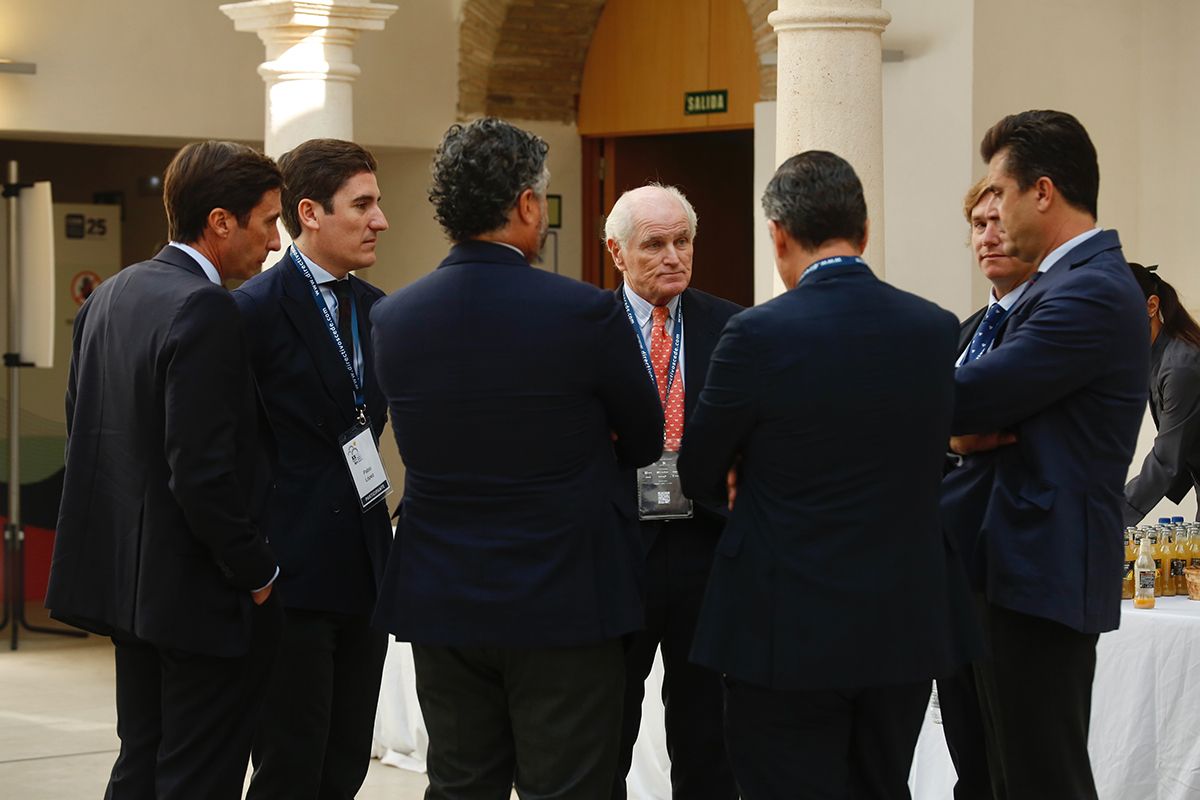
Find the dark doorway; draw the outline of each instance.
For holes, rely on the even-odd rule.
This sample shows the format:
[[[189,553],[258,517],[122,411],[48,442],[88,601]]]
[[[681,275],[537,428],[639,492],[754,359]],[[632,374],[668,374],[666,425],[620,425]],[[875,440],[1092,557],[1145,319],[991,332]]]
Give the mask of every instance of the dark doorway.
[[[753,304],[753,130],[584,139],[585,202],[585,230],[596,232],[597,247],[585,247],[583,279],[605,288],[616,288],[620,278],[602,243],[603,217],[623,191],[654,181],[677,186],[693,204],[699,219],[691,286],[747,306]]]

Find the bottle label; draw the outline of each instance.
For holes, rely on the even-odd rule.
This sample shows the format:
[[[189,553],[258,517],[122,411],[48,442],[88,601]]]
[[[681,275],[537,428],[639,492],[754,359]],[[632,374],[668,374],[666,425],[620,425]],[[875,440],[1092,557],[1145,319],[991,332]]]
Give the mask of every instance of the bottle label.
[[[1174,577],[1180,577],[1184,576],[1184,570],[1187,565],[1187,561],[1184,559],[1172,559],[1170,563],[1170,574]]]
[[[1142,571],[1137,574],[1137,588],[1140,590],[1146,590],[1152,593],[1155,587],[1155,573],[1150,570]]]
[[[1134,571],[1135,565],[1135,561],[1124,561],[1124,578],[1129,579]]]
[[[1196,567],[1200,567],[1200,558],[1192,558],[1189,566]]]

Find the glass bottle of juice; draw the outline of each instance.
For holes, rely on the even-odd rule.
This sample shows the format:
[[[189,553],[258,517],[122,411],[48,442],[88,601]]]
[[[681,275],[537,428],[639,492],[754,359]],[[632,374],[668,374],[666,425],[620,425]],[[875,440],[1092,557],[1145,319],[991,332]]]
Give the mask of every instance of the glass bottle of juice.
[[[1155,572],[1155,583],[1154,592],[1156,597],[1165,596],[1165,583],[1166,571],[1163,564],[1161,543],[1165,538],[1165,531],[1161,528],[1153,528],[1149,534],[1149,549]]]
[[[1134,608],[1153,608],[1155,604],[1155,588],[1157,571],[1153,560],[1150,536],[1143,536],[1140,543],[1138,556],[1135,562],[1135,587]]]
[[[1200,567],[1200,528],[1193,526],[1189,527],[1188,550],[1189,565],[1195,567]]]
[[[1189,563],[1188,548],[1188,536],[1184,526],[1180,523],[1176,528],[1175,536],[1171,556],[1171,576],[1174,586],[1176,596],[1188,596],[1188,591],[1185,570]]]
[[[1124,554],[1124,566],[1122,586],[1122,599],[1132,599],[1134,595],[1134,563],[1136,559],[1136,545],[1135,538],[1138,534],[1135,527],[1127,527],[1123,536]]]

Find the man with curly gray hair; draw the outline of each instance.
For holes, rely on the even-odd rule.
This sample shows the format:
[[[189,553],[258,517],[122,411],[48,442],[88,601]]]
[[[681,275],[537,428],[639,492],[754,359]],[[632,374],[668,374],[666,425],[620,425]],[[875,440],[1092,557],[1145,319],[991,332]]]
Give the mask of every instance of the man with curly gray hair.
[[[614,294],[529,266],[540,250],[546,232],[547,145],[539,138],[500,120],[488,118],[450,128],[436,153],[430,198],[439,222],[455,245],[436,271],[377,303],[371,313],[378,379],[388,404],[406,476],[394,547],[380,594],[376,623],[413,645],[418,697],[429,736],[427,798],[508,798],[514,784],[522,796],[607,799],[616,767],[624,681],[622,637],[642,627],[641,561],[634,496],[621,471],[654,462],[662,451],[663,411],[640,358],[637,340]]]

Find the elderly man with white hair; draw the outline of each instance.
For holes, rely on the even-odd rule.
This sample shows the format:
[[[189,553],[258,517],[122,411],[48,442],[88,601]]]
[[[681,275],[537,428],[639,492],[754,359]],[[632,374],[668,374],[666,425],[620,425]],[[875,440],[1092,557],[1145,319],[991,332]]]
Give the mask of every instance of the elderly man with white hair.
[[[631,472],[621,491],[638,491],[640,527],[646,554],[646,628],[633,636],[626,653],[626,691],[619,768],[614,781],[613,798],[624,798],[633,747],[639,730],[644,684],[660,645],[665,669],[663,695],[674,798],[736,799],[738,794],[723,742],[721,676],[689,662],[688,655],[716,544],[728,515],[725,507],[694,504],[681,493],[674,463],[688,416],[700,394],[712,351],[728,318],[742,309],[738,305],[689,287],[698,216],[684,195],[675,187],[652,184],[625,192],[614,205],[606,221],[605,241],[624,282],[617,292],[641,345],[648,380],[655,382],[665,412],[664,458],[650,467]]]

